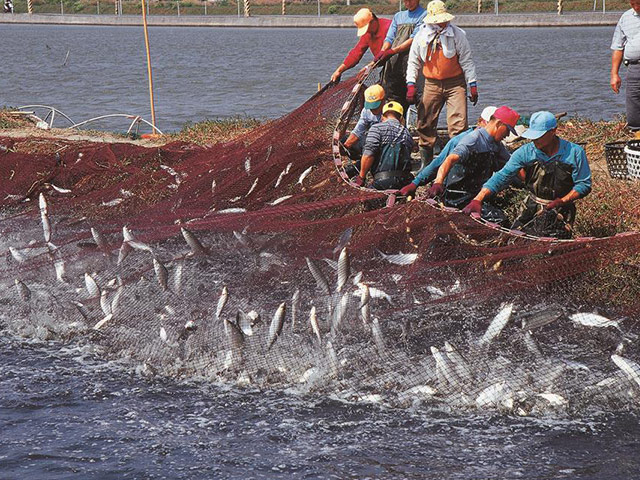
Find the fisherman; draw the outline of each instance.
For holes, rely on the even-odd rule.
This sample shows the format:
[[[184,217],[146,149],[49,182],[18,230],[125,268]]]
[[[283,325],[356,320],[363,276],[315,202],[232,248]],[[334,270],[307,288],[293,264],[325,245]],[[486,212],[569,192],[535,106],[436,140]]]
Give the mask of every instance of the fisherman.
[[[531,116],[529,128],[520,135],[533,141],[517,149],[503,168],[494,174],[475,197],[463,211],[468,214],[480,212],[484,199],[501,191],[520,175],[530,193],[524,201],[523,209],[512,227],[535,235],[562,238],[569,238],[576,211],[574,201],[589,194],[591,190],[591,172],[584,149],[578,145],[557,137],[557,120],[553,114],[547,111],[538,111]]]
[[[631,8],[620,17],[615,29],[611,45],[612,54],[611,69],[611,86],[615,94],[619,93],[622,81],[619,75],[619,70],[622,63],[628,66],[626,94],[626,108],[627,124],[632,131],[636,132],[636,136],[640,139],[640,0],[629,0]]]
[[[384,105],[382,112],[382,122],[374,125],[370,129],[364,146],[360,172],[354,181],[356,185],[362,186],[369,171],[373,174],[374,180],[370,187],[380,190],[396,189],[412,180],[414,176],[410,173],[411,165],[411,153],[413,146],[413,140],[408,130],[403,124],[403,107],[398,102],[392,101]]]
[[[357,174],[360,168],[360,159],[362,155],[362,150],[367,133],[372,125],[379,123],[381,121],[383,104],[385,97],[385,92],[381,85],[375,84],[366,89],[364,93],[364,107],[361,112],[360,117],[357,123],[346,139],[343,144],[349,157],[353,162],[345,168],[346,173],[351,177]]]
[[[413,104],[417,101],[416,81],[421,67],[425,80],[422,97],[418,104],[418,116],[417,129],[419,137],[421,164],[423,169],[431,161],[437,136],[437,126],[440,113],[445,103],[447,107],[447,122],[449,138],[455,136],[468,128],[467,103],[467,84],[469,85],[471,102],[475,106],[478,100],[477,81],[475,67],[471,54],[470,46],[464,31],[449,22],[455,17],[448,12],[444,3],[439,0],[432,0],[427,7],[428,13],[424,20],[425,24],[417,34],[410,50],[406,76],[407,90],[407,102]]]
[[[380,51],[392,20],[383,18],[379,18],[368,8],[362,8],[353,17],[357,30],[357,35],[360,39],[354,48],[348,54],[344,61],[334,72],[331,77],[331,81],[336,83],[340,81],[342,73],[358,64],[368,49],[370,49],[373,55],[377,55]]]
[[[400,190],[400,194],[406,196],[414,192],[418,186],[426,184],[433,181],[438,170],[446,158],[457,145],[461,139],[478,128],[486,126],[497,109],[495,106],[487,106],[482,112],[477,121],[476,126],[470,128],[451,138],[435,159],[428,165],[420,170],[413,182],[407,185]]]
[[[519,114],[507,106],[501,106],[495,111],[486,127],[479,128],[462,138],[440,166],[433,184],[426,193],[427,198],[441,197],[444,205],[450,207],[461,208],[469,203],[480,190],[482,186],[491,176],[494,172],[500,170],[509,159],[510,155],[502,141],[510,132],[515,134],[515,125],[519,118]],[[483,218],[496,223],[503,223],[506,219],[501,211],[491,205],[484,205],[482,211]]]
[[[419,5],[419,0],[403,0],[406,10],[395,13],[380,52],[375,57],[376,61],[386,62],[382,75],[382,83],[387,93],[387,98],[403,105],[403,110],[406,111],[409,105],[406,99],[406,91],[405,78],[407,70],[407,62],[410,49],[415,35],[427,12],[424,8]]]

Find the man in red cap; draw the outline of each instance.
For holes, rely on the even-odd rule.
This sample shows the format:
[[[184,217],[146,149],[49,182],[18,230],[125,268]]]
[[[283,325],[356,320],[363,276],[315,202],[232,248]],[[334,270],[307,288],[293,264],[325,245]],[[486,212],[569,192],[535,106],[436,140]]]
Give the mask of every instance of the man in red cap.
[[[380,52],[385,40],[389,27],[391,24],[391,20],[383,18],[378,18],[369,8],[361,8],[354,16],[354,23],[358,29],[357,34],[360,39],[354,48],[348,54],[344,61],[334,72],[331,77],[331,81],[338,83],[343,72],[357,65],[369,48],[375,57]]]
[[[510,154],[502,142],[510,132],[516,134],[515,127],[520,115],[509,107],[501,106],[494,113],[489,122],[485,127],[477,129],[463,138],[447,157],[439,169],[433,184],[426,193],[427,198],[440,197],[445,205],[450,207],[463,208],[476,196],[484,184],[494,172],[500,170],[510,158]],[[499,223],[503,221],[503,215],[492,211],[489,205],[484,205],[483,218]]]

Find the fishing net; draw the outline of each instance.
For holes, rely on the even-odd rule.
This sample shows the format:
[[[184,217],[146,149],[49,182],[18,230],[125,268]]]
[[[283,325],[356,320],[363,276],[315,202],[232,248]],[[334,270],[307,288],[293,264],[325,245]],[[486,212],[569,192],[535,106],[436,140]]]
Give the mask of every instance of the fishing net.
[[[131,145],[57,141],[35,147],[32,140],[1,138],[0,161],[2,215],[2,326],[15,334],[46,340],[85,342],[106,357],[131,362],[141,373],[226,382],[253,388],[295,388],[304,393],[325,394],[346,401],[375,402],[404,407],[422,404],[441,408],[501,410],[523,416],[552,411],[572,413],[592,408],[637,408],[640,391],[640,372],[637,334],[640,309],[640,233],[633,232],[602,238],[540,239],[475,219],[421,198],[407,202],[391,193],[352,186],[344,170],[338,140],[358,120],[364,88],[377,80],[375,70],[362,81],[350,80],[326,87],[290,114],[262,125],[231,141],[202,147],[177,141],[154,149]]]

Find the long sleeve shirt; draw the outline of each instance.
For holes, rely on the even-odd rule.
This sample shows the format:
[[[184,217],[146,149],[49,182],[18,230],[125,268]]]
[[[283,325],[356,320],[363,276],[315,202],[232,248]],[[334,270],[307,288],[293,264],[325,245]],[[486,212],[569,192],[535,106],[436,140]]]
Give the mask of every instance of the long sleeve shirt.
[[[347,68],[351,68],[358,64],[369,48],[374,56],[380,52],[386,36],[392,21],[384,18],[378,18],[379,26],[377,32],[373,35],[368,32],[361,36],[357,44],[348,54],[343,62]]]
[[[458,144],[462,138],[474,131],[475,127],[472,127],[460,133],[449,140],[437,157],[436,157],[416,175],[416,177],[412,183],[418,186],[428,181],[432,176],[435,177],[439,168],[450,153]]]
[[[364,140],[367,133],[373,124],[380,123],[381,119],[381,114],[377,115],[373,114],[370,109],[363,108],[359,119],[357,123],[351,132],[355,136],[359,138],[357,139]]]
[[[472,58],[471,49],[465,33],[462,29],[450,23],[442,32],[439,32],[439,41],[442,47],[445,58],[452,58],[458,54],[458,61],[465,75],[466,82],[469,83],[477,81],[475,65]],[[406,83],[416,83],[418,76],[420,70],[425,61],[428,61],[428,54],[429,44],[438,33],[434,26],[426,25],[418,30],[410,49],[406,77]]]
[[[635,61],[640,60],[640,15],[633,9],[629,9],[620,18],[615,28],[611,46],[611,50],[624,50],[624,58],[628,60]]]
[[[403,143],[405,147],[405,162],[411,162],[410,155],[414,142],[407,128],[395,119],[391,118],[383,122],[373,125],[370,129],[367,135],[363,150],[363,156],[367,155],[375,157],[374,169],[378,167],[379,157],[382,151],[383,145]],[[377,173],[377,170],[371,173]]]
[[[584,149],[578,145],[559,138],[560,142],[558,152],[551,157],[535,147],[533,142],[524,145],[514,152],[510,159],[502,169],[496,172],[483,186],[495,194],[506,188],[521,169],[530,166],[538,161],[545,162],[558,161],[572,166],[573,189],[583,197],[591,191],[591,172]]]
[[[418,26],[423,20],[427,13],[426,9],[420,6],[412,11],[407,10],[398,12],[394,16],[388,31],[386,35],[385,42],[391,43],[392,45],[395,39],[398,26],[411,23]],[[412,39],[419,30],[416,28],[411,36]]]
[[[461,139],[455,147],[450,153],[455,154],[459,156],[459,161],[463,162],[467,161],[472,154],[477,153],[494,153],[503,165],[509,160],[510,154],[502,142],[498,142],[483,128],[478,128]]]

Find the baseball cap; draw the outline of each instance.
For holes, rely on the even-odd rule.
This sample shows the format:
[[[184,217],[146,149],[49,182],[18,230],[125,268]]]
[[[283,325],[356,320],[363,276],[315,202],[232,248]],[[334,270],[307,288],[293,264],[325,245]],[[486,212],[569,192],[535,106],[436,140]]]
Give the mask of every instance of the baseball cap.
[[[515,126],[520,117],[518,113],[512,109],[506,106],[501,106],[497,108],[492,117],[499,120],[508,127],[509,131],[515,135],[518,133],[515,130]]]
[[[447,8],[444,2],[440,0],[433,0],[428,3],[427,8],[427,14],[424,19],[424,23],[429,24],[435,24],[448,22],[454,19],[455,16],[447,12]]]
[[[383,108],[383,114],[387,112],[388,111],[393,111],[401,115],[405,114],[404,113],[404,110],[401,104],[397,102],[393,101],[389,101],[391,102],[386,103]]]
[[[489,122],[491,118],[494,114],[498,107],[494,106],[486,106],[482,111],[480,117],[487,122]]]
[[[354,15],[353,20],[357,28],[357,36],[362,36],[366,33],[368,29],[369,23],[373,20],[374,16],[369,8],[362,8]]]
[[[534,140],[539,138],[549,131],[557,127],[557,120],[551,112],[547,111],[538,111],[533,114],[530,119],[529,128],[520,135],[524,138]]]
[[[385,92],[382,86],[375,84],[366,89],[364,93],[364,98],[365,102],[364,104],[365,108],[370,109],[374,109],[379,107],[382,101],[385,97]]]

